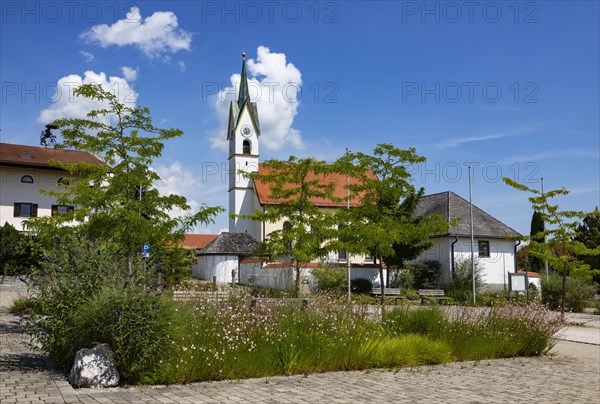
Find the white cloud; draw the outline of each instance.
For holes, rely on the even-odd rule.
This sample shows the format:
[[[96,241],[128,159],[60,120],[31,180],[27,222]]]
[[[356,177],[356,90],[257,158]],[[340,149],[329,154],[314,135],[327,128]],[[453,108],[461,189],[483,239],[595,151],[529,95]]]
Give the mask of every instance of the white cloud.
[[[121,71],[124,77],[127,81],[134,81],[138,78],[137,77],[139,71],[139,68],[135,68],[126,66],[121,66]]]
[[[80,37],[89,43],[98,43],[104,48],[114,45],[121,47],[130,45],[136,47],[145,55],[150,58],[158,57],[166,53],[173,53],[183,50],[189,50],[192,38],[192,33],[179,28],[177,17],[173,12],[165,11],[158,11],[146,18],[142,18],[139,7],[132,7],[124,19],[120,20],[109,26],[105,24],[96,25],[81,34]]]
[[[95,56],[91,53],[87,51],[82,50],[78,53],[84,58],[87,63],[90,63],[94,61],[95,60]]]
[[[185,72],[186,70],[186,65],[184,61],[180,60],[177,63],[179,68],[181,72]]]
[[[248,79],[250,96],[257,105],[261,131],[261,145],[272,150],[278,150],[284,146],[290,146],[300,149],[304,147],[300,131],[292,127],[300,101],[297,95],[302,85],[302,79],[301,72],[291,63],[287,63],[285,53],[272,53],[269,48],[260,45],[257,50],[257,60],[248,59],[247,64],[248,74],[254,78]],[[212,147],[227,150],[226,133],[229,105],[231,100],[237,99],[240,81],[240,74],[233,74],[230,79],[232,85],[219,92],[214,99],[214,103],[219,121],[219,127],[211,133]]]
[[[129,84],[125,78],[115,76],[111,76],[107,79],[106,74],[102,72],[86,71],[83,78],[79,75],[73,74],[58,79],[56,92],[53,98],[53,103],[47,108],[42,110],[38,118],[38,122],[45,124],[61,118],[86,118],[88,112],[109,106],[106,102],[93,101],[80,97],[74,96],[73,90],[83,84],[99,84],[106,90],[111,92],[116,95],[119,101],[131,107],[136,105],[138,94]],[[111,117],[105,117],[104,121],[108,122]]]
[[[160,179],[155,185],[160,194],[166,196],[173,194],[185,196],[190,207],[190,211],[183,211],[180,209],[176,209],[168,213],[173,217],[180,217],[186,214],[196,213],[200,207],[200,203],[193,199],[188,198],[191,192],[200,185],[191,172],[184,169],[180,162],[176,161],[169,166],[165,165],[158,165],[155,169]]]

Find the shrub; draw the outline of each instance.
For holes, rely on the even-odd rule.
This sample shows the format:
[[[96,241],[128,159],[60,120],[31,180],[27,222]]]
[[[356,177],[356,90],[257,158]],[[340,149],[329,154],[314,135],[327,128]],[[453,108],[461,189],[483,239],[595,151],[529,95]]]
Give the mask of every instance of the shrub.
[[[144,327],[154,327],[155,318],[148,307],[160,307],[158,294],[162,288],[156,284],[157,274],[153,266],[145,267],[140,257],[131,257],[129,262],[112,243],[89,240],[83,237],[75,236],[57,240],[55,249],[40,262],[41,268],[33,273],[31,281],[36,291],[36,301],[43,315],[33,314],[25,329],[36,338],[45,352],[64,370],[70,369],[77,350],[92,346],[92,342],[108,342],[115,352],[115,360],[122,368],[124,380],[133,382],[148,364],[144,359],[156,355],[153,343],[139,344],[131,339],[134,333],[138,333],[138,338],[143,338],[142,333],[157,335]],[[127,319],[127,329],[121,329],[123,319]],[[140,346],[149,352],[135,351]],[[139,363],[126,363],[132,358]],[[122,315],[116,316],[119,308]],[[120,307],[113,307],[118,303]]]
[[[40,314],[40,306],[37,300],[29,298],[19,298],[15,300],[11,303],[10,311],[14,314],[20,316],[26,315],[30,315],[34,313]]]
[[[330,291],[339,294],[346,293],[348,283],[347,276],[347,268],[337,265],[324,264],[324,265],[312,269],[312,274],[317,281],[317,287],[319,291]]]
[[[467,303],[472,302],[473,272],[471,259],[460,259],[455,261],[454,274],[448,285],[448,296],[461,303]],[[475,261],[475,284],[476,290],[480,290],[483,283],[482,276],[483,269],[477,258]]]
[[[597,288],[593,283],[580,278],[571,277],[567,277],[565,287],[565,310],[570,311],[581,312],[586,306],[594,304],[594,298]],[[562,305],[562,276],[553,273],[547,276],[543,275],[541,279],[542,299],[542,303],[546,304],[551,308],[555,310],[560,309]]]
[[[41,247],[35,237],[18,231],[11,225],[7,223],[0,227],[0,275],[19,275],[27,273],[27,268],[35,267],[41,257]]]
[[[371,293],[373,288],[372,283],[369,279],[361,278],[351,279],[351,289],[352,293],[361,294],[369,294]]]
[[[414,288],[419,289],[435,289],[439,288],[440,264],[438,261],[426,260],[418,261],[408,265],[407,266],[414,279]]]
[[[406,269],[397,269],[390,272],[390,287],[398,288],[403,289],[414,289],[415,285],[414,276],[412,272]]]
[[[174,306],[171,301],[159,298],[152,292],[129,286],[125,287],[116,287],[112,285],[103,287],[75,310],[73,314],[73,329],[79,332],[66,336],[70,339],[69,344],[74,347],[90,347],[95,343],[109,343],[114,352],[117,368],[125,381],[134,382],[138,380],[141,373],[149,368],[158,361],[164,347]]]

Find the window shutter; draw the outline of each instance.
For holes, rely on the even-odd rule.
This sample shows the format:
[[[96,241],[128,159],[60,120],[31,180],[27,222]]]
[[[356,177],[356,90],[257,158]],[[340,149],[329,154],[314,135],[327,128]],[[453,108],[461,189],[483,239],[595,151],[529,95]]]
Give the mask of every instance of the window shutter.
[[[51,215],[54,216],[58,214],[58,205],[52,205],[51,210]]]
[[[21,214],[21,204],[19,203],[14,203],[14,217],[19,217]]]
[[[32,204],[31,215],[33,217],[37,217],[38,211],[38,204]]]

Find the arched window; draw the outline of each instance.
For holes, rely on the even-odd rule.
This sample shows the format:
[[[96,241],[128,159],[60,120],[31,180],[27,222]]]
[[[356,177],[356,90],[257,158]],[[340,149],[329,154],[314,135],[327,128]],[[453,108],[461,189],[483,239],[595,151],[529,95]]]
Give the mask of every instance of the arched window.
[[[251,144],[249,140],[244,140],[243,143],[243,154],[250,154],[251,152]]]
[[[28,175],[23,175],[21,179],[21,183],[32,184],[34,183],[34,180],[32,176]]]
[[[68,185],[70,184],[68,180],[69,179],[67,179],[63,177],[62,177],[58,179],[57,183],[60,184]]]

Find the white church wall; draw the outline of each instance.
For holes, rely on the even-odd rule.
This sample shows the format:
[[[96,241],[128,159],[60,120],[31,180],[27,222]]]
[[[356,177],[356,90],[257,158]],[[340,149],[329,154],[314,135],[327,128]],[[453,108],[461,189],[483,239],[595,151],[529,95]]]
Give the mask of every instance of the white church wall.
[[[232,269],[237,273],[238,267],[238,256],[206,255],[202,255],[197,257],[197,262],[192,267],[192,276],[197,279],[212,281],[214,276],[216,276],[216,283],[231,283],[232,279]]]

